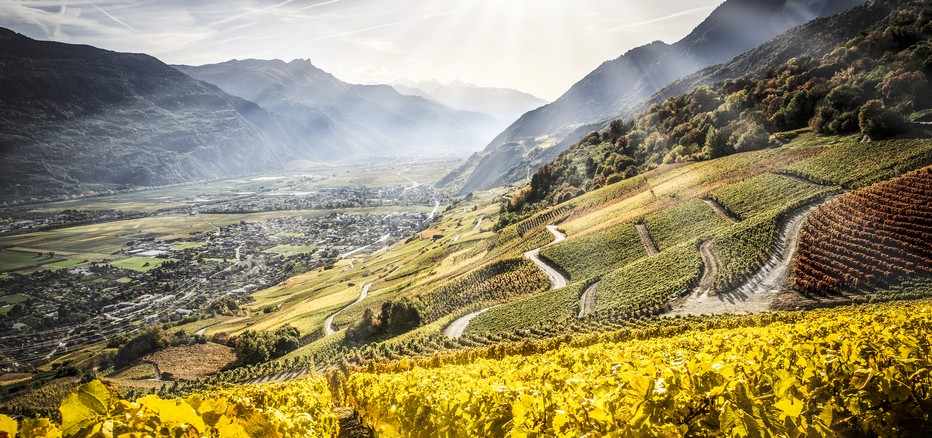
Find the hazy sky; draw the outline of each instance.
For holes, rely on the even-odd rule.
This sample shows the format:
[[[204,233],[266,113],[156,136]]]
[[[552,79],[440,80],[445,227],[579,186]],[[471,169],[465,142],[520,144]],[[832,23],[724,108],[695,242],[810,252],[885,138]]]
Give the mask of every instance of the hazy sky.
[[[306,58],[345,81],[359,83],[389,83],[399,78],[448,81],[456,79],[481,85],[516,88],[552,101],[602,62],[616,57],[631,48],[659,39],[671,43],[683,37],[723,0],[243,0],[96,0],[92,1],[0,0],[0,24],[33,38],[87,44],[118,51],[148,53],[168,63],[205,64],[237,58],[284,59]]]

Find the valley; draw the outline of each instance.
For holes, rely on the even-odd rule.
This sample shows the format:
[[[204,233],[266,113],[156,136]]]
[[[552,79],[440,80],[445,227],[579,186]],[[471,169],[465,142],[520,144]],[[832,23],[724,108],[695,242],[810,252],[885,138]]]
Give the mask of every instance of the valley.
[[[242,24],[243,15],[203,24],[201,14],[190,27],[246,34],[253,25],[274,37],[278,26],[306,37],[300,43],[265,46],[265,40],[233,37],[244,50],[257,44],[274,54],[321,50],[329,56],[286,60],[233,57],[214,51],[168,64],[150,56],[40,40],[0,28],[0,437],[184,436],[185,437],[927,436],[932,434],[932,7],[920,0],[724,0],[636,23],[592,6],[535,2],[534,14],[515,3],[486,5],[484,13],[510,17],[507,35],[495,41],[494,55],[529,63],[537,52],[514,40],[533,27],[536,45],[560,30],[531,23],[588,23],[580,34],[659,31],[696,14],[698,26],[680,31],[674,44],[657,40],[604,62],[551,103],[507,87],[447,80],[448,67],[473,77],[510,75],[459,52],[429,81],[413,69],[463,48],[452,41],[483,46],[475,34],[436,39],[450,19],[463,20],[472,5],[446,10],[441,0],[411,16],[363,1],[349,9],[341,2],[285,2],[252,10],[257,21]],[[343,52],[367,51],[373,65],[342,66]],[[469,21],[487,34],[503,36],[488,17]],[[88,19],[87,8],[61,6],[61,17]],[[576,61],[549,59],[536,75]],[[431,49],[402,50],[413,34]],[[379,25],[370,14],[408,18]],[[84,81],[84,88],[67,93],[69,81]],[[340,77],[378,78],[361,84]]]

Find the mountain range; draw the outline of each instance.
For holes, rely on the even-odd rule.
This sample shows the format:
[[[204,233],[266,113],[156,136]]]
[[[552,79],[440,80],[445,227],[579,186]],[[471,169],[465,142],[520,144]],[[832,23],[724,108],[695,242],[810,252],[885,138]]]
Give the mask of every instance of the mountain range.
[[[830,16],[862,4],[865,0],[780,0],[728,0],[715,9],[712,14],[684,38],[672,45],[658,41],[631,50],[618,58],[604,63],[577,83],[558,99],[552,103],[525,114],[500,134],[482,151],[472,156],[467,162],[439,182],[441,186],[458,188],[461,193],[487,189],[516,181],[527,176],[528,169],[533,170],[552,160],[588,132],[598,128],[606,120],[618,117],[631,117],[637,114],[642,102],[673,82],[703,68],[719,64],[758,46],[791,28],[817,18]]]
[[[437,80],[421,81],[400,80],[392,83],[392,86],[402,94],[419,96],[439,102],[452,108],[467,111],[486,113],[505,123],[499,132],[527,112],[547,104],[548,102],[533,95],[512,89],[489,87],[482,87],[460,81],[454,81],[443,83]]]
[[[194,67],[168,65],[149,55],[114,52],[89,46],[36,40],[0,27],[0,189],[0,202],[91,194],[280,170],[290,165],[382,158],[464,157],[477,150],[501,129],[501,122],[488,114],[453,109],[433,100],[401,94],[388,85],[357,85],[345,83],[302,59],[291,62],[248,60]]]
[[[253,102],[279,116],[283,116],[321,134],[328,143],[341,145],[346,157],[383,157],[466,156],[478,149],[500,130],[500,123],[489,115],[477,112],[456,110],[435,101],[416,96],[403,95],[389,85],[360,85],[347,83],[316,67],[308,60],[281,61],[248,59],[198,66],[174,66],[179,70],[197,79],[217,85],[225,91]]]
[[[38,41],[0,27],[0,153],[0,190],[4,201],[95,192],[124,188],[175,183],[279,168],[292,159],[330,160],[337,149],[323,145],[313,131],[300,136],[288,122],[277,119],[255,103],[227,94],[215,86],[194,79],[148,55],[119,53],[87,46]]]

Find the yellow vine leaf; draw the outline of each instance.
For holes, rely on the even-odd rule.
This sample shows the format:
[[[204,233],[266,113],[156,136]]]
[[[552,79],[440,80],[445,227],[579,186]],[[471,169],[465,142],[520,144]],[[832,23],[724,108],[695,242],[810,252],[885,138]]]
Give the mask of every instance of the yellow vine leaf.
[[[795,399],[784,399],[774,404],[774,406],[788,416],[794,417],[798,417],[802,411],[803,407],[803,402],[799,400]]]
[[[62,427],[65,435],[74,435],[83,429],[98,422],[99,417],[106,416],[109,412],[113,399],[113,393],[102,383],[95,380],[80,387],[75,391],[64,398],[59,409],[62,416]]]
[[[17,431],[17,422],[11,418],[7,416],[0,414],[0,434],[6,433],[10,438],[15,438]]]
[[[200,432],[204,432],[206,428],[203,420],[188,403],[180,400],[163,400],[154,395],[150,395],[138,400],[141,405],[150,410],[158,416],[163,426],[173,429],[188,425]]]

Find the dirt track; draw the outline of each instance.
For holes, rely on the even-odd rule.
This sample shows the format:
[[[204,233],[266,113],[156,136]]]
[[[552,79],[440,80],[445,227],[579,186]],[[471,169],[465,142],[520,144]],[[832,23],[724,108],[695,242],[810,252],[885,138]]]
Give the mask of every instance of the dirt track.
[[[367,297],[369,289],[373,283],[371,282],[364,285],[360,294],[356,301],[342,308],[328,317],[325,321],[324,329],[326,337],[335,333],[332,325],[334,317],[341,311],[350,305],[358,303],[365,299]]]
[[[808,214],[828,201],[824,201],[799,210],[783,223],[776,245],[775,251],[762,268],[752,277],[739,286],[729,291],[716,293],[709,287],[711,279],[707,279],[707,273],[717,268],[717,260],[710,246],[708,251],[703,251],[703,257],[705,272],[699,286],[667,316],[691,314],[752,313],[769,310],[777,295],[785,289],[799,233]]]
[[[556,244],[565,240],[566,236],[562,233],[554,225],[550,225],[545,228],[554,236],[554,240],[550,243],[540,248],[525,252],[523,255],[534,263],[550,278],[551,284],[551,290],[564,287],[568,284],[568,279],[557,269],[551,266],[546,262],[540,259],[539,255],[539,251],[543,248]],[[447,338],[454,339],[462,336],[468,325],[472,319],[493,308],[489,307],[468,314],[454,321],[444,330],[444,334]]]
[[[597,288],[599,283],[595,281],[592,285],[588,286],[581,296],[579,302],[579,309],[578,318],[583,318],[590,314],[594,309],[595,305]]]
[[[703,199],[704,203],[705,202],[711,207],[722,217],[726,220],[731,223],[736,223],[740,221],[731,215],[728,211],[717,202],[711,199]]]
[[[645,224],[636,224],[636,228],[642,243],[649,257],[658,254],[659,251],[653,241],[648,230],[647,229]]]

